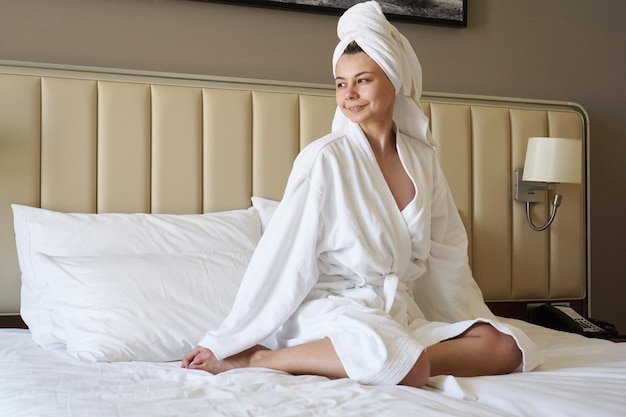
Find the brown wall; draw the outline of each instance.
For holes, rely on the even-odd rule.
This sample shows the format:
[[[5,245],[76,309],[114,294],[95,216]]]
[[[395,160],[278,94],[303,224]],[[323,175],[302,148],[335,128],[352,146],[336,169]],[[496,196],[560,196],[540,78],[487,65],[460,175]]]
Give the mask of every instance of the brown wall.
[[[582,104],[590,114],[591,128],[592,315],[616,323],[622,332],[626,332],[626,167],[626,80],[626,24],[626,3],[622,0],[469,0],[468,27],[463,29],[397,22],[401,31],[409,38],[421,59],[424,71],[424,89],[431,91],[510,96],[571,101]],[[330,56],[336,42],[335,32],[336,16],[177,0],[0,0],[0,59],[126,68],[327,83],[331,83]]]

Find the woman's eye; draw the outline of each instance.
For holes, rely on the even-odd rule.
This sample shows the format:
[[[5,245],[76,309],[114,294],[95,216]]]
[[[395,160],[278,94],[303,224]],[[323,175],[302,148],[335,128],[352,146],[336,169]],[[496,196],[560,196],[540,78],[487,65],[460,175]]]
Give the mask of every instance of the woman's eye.
[[[365,79],[359,79],[358,82],[359,84],[363,84],[367,82],[369,80]]]

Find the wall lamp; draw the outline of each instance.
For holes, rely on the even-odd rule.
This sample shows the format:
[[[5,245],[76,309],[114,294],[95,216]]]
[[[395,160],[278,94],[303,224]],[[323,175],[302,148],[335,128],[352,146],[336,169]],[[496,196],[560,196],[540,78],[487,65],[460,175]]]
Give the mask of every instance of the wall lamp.
[[[578,139],[542,137],[532,137],[528,140],[524,169],[517,168],[515,172],[515,201],[526,203],[526,218],[531,228],[536,231],[542,231],[550,227],[556,216],[557,210],[561,203],[563,197],[557,193],[554,197],[550,216],[547,222],[541,226],[536,226],[533,222],[531,216],[531,204],[544,202],[549,190],[555,190],[557,183],[581,183],[582,159],[582,141]]]

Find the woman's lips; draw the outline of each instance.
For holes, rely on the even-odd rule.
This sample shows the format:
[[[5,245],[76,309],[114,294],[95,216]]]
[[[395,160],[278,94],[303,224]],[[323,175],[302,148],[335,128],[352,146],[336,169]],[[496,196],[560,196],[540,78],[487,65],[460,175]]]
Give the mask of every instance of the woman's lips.
[[[348,109],[349,111],[354,112],[358,112],[362,110],[362,109],[366,107],[365,105],[359,105],[355,106],[349,106]]]

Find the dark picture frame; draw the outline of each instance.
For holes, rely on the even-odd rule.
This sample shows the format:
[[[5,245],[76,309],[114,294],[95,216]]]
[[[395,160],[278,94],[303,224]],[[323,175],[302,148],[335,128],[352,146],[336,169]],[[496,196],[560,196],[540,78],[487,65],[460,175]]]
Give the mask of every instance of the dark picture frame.
[[[391,20],[460,27],[467,27],[467,0],[380,0],[379,2],[387,18]],[[273,8],[277,9],[290,10],[339,15],[354,4],[362,2],[364,0],[235,0],[231,1],[215,0],[200,0],[200,1],[242,5]]]

